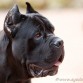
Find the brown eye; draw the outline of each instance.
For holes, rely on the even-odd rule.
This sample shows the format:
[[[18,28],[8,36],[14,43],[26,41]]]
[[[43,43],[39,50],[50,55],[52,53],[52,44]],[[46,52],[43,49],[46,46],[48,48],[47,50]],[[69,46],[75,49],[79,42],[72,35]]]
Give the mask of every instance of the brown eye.
[[[38,31],[35,35],[35,38],[38,38],[42,36],[43,35],[39,32]]]

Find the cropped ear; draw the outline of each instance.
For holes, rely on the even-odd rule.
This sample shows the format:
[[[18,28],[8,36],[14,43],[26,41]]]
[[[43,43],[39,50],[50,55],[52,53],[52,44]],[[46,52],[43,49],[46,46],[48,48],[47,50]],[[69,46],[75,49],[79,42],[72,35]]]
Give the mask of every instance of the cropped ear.
[[[8,13],[5,19],[4,25],[4,29],[7,34],[11,34],[12,32],[13,31],[14,31],[16,27],[15,26],[16,24],[20,22],[20,18],[21,14],[20,13],[17,5],[14,5],[14,6]]]
[[[31,6],[29,2],[26,2],[27,8],[26,12],[27,14],[30,13],[38,13],[38,12],[34,10],[32,6]]]

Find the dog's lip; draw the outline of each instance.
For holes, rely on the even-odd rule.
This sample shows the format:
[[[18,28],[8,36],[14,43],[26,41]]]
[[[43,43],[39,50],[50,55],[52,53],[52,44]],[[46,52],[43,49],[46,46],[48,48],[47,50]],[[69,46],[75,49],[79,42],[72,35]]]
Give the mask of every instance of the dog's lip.
[[[58,68],[58,66],[54,65],[51,67],[47,69],[48,68],[45,69],[41,67],[34,64],[29,64],[29,68],[30,74],[31,75],[34,77],[43,77],[49,75],[53,75],[57,74]]]
[[[56,66],[60,66],[60,65],[62,62],[64,57],[63,56],[62,54],[59,59],[56,61],[54,65]]]
[[[29,68],[30,72],[33,77],[37,77],[41,76],[41,75],[43,71],[44,70],[40,67],[34,64],[29,64]],[[35,72],[34,73],[34,71],[35,71]]]

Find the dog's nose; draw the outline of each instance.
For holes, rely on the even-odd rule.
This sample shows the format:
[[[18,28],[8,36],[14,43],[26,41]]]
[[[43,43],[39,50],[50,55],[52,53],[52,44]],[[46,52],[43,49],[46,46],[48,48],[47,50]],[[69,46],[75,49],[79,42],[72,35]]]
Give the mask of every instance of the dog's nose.
[[[63,40],[59,40],[55,42],[54,41],[54,45],[57,47],[63,46]]]
[[[50,46],[54,46],[58,48],[63,46],[63,40],[59,38],[54,38],[50,44]]]

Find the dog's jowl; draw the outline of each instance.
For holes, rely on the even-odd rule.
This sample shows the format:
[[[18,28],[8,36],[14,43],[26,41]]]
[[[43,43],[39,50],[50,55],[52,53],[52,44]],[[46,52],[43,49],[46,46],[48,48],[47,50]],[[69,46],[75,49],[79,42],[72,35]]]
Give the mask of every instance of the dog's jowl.
[[[27,10],[25,15],[20,13],[17,5],[14,5],[14,6],[8,13],[5,19],[4,24],[4,28],[0,33],[0,83],[30,83],[31,78],[45,77],[45,76],[49,75],[51,76],[56,74],[58,70],[59,65],[62,63],[64,56],[64,51],[63,40],[58,37],[55,36],[54,32],[54,28],[52,24],[48,21],[49,20],[38,13],[38,12],[34,10],[28,2],[26,2],[27,8]]]

